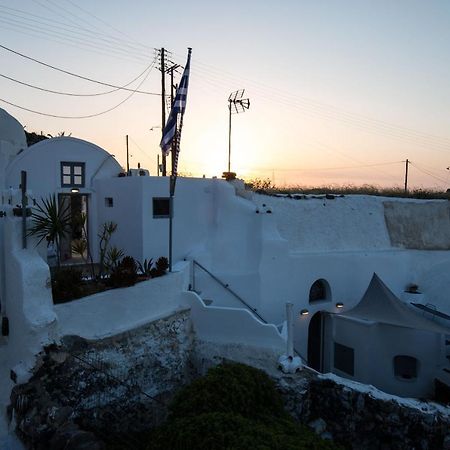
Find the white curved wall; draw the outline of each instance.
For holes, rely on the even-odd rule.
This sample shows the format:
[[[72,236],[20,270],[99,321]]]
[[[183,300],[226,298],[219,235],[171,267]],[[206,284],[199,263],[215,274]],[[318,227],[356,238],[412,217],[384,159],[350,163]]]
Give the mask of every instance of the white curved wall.
[[[22,170],[27,171],[27,186],[37,200],[55,192],[70,192],[70,188],[61,188],[61,169],[60,165],[61,161],[85,162],[86,178],[85,188],[81,188],[79,192],[89,192],[92,188],[92,178],[98,179],[115,177],[122,169],[114,157],[96,145],[80,139],[69,137],[61,137],[41,141],[17,155],[7,168],[6,187],[18,188],[20,183],[20,174]]]

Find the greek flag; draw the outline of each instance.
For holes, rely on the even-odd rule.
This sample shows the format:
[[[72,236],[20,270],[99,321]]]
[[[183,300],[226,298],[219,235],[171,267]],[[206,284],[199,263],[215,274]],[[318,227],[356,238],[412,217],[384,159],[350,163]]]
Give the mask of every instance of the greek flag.
[[[189,80],[191,50],[189,47],[188,52],[188,57],[186,65],[178,88],[176,94],[170,113],[163,131],[163,135],[161,140],[160,147],[166,156],[169,154],[173,140],[176,135],[178,115],[183,115],[185,111]]]

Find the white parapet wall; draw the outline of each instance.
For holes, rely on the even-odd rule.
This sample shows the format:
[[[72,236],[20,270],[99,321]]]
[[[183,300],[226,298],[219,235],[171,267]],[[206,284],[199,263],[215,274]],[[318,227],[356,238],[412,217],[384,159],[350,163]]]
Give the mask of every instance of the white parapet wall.
[[[197,339],[204,341],[220,344],[235,344],[261,348],[270,350],[281,354],[286,351],[286,341],[279,332],[276,326],[272,324],[266,324],[258,320],[252,313],[245,309],[237,308],[206,306],[201,299],[195,292],[190,291],[182,294],[191,308],[191,317],[194,329]]]
[[[36,249],[36,240],[29,238],[26,250],[22,248],[22,239],[21,218],[12,217],[12,212],[9,208],[4,219],[4,279],[5,286],[4,313],[9,320],[9,331],[8,343],[10,359],[10,363],[15,365],[19,364],[25,369],[31,367],[34,362],[34,355],[40,351],[43,346],[56,338],[56,315],[53,308],[49,267],[39,255]]]
[[[177,311],[184,310],[189,306],[182,292],[189,287],[189,262],[180,262],[174,266],[173,272],[160,277],[141,282],[129,287],[109,290],[66,303],[56,305],[55,310],[58,317],[60,336],[75,335],[88,339],[101,339],[119,334],[171,315]]]

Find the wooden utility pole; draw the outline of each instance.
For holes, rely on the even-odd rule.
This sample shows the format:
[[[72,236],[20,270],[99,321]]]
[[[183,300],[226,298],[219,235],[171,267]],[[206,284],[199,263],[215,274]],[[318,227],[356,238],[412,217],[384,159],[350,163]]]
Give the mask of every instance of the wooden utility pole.
[[[129,160],[129,150],[128,135],[126,135],[126,154],[127,168],[127,172],[126,173],[128,177],[130,175]]]
[[[405,171],[405,175],[404,190],[406,194],[408,190],[408,171],[409,159],[406,159]]]
[[[160,56],[160,64],[161,78],[161,95],[162,117],[162,134],[164,131],[165,123],[166,119],[165,107],[166,109],[165,100],[165,49],[161,47]],[[162,151],[162,176],[166,176],[166,155]]]

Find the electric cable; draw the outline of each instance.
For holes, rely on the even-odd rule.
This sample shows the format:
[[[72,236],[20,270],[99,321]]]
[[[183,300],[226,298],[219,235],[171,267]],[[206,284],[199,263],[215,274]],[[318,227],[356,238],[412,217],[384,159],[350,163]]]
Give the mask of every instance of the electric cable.
[[[112,90],[102,92],[86,94],[73,93],[60,91],[51,90],[27,83],[5,75],[0,73],[0,77],[25,86],[31,88],[48,93],[56,94],[60,95],[78,97],[89,97],[100,96],[116,92],[123,89],[131,84],[141,77],[152,65],[146,67],[143,72],[126,84],[122,86]]]
[[[409,160],[410,165],[411,165],[421,172],[439,181],[443,184],[447,186],[448,185],[447,181],[441,178],[436,176],[421,168],[414,163],[410,161]]]
[[[59,39],[68,44],[76,44],[78,48],[83,47],[91,51],[100,51],[104,54],[108,54],[117,56],[137,62],[141,62],[143,60],[143,56],[138,56],[133,54],[129,50],[106,47],[83,37],[72,37],[60,32],[53,27],[50,29],[45,30],[28,24],[23,24],[14,19],[10,19],[0,18],[0,22],[1,22],[12,27],[16,27],[20,33],[27,31],[35,34],[40,37],[47,36],[54,40],[55,38]]]
[[[97,113],[87,115],[79,116],[65,116],[47,113],[27,108],[8,101],[4,99],[0,98],[0,102],[1,101],[9,105],[28,112],[43,116],[64,119],[84,119],[91,118],[103,115],[116,109],[123,104],[133,96],[138,91],[136,90],[130,93],[126,98],[119,103],[108,109]],[[137,89],[145,82],[151,72],[151,68],[138,86]]]
[[[135,93],[145,94],[149,95],[162,96],[158,93],[154,93],[146,91],[136,90],[115,85],[97,80],[74,73],[57,67],[41,61],[31,57],[0,44],[0,48],[41,65],[46,67],[68,75],[94,83],[105,86],[114,88],[120,90],[129,91]],[[155,58],[150,65],[155,64],[156,60]]]
[[[17,9],[0,5],[0,12],[8,13],[7,19],[8,19],[26,26],[32,26],[35,31],[37,23],[45,28],[42,30],[53,33],[57,29],[70,33],[79,39],[86,40],[86,37],[90,38],[95,37],[96,47],[99,44],[104,46],[108,49],[114,49],[123,52],[131,52],[139,57],[148,57],[148,52],[126,43],[119,43],[116,38],[112,38],[78,25],[71,25],[64,22],[58,22],[58,21]],[[98,43],[100,41],[106,42],[104,44]],[[95,45],[90,41],[89,41],[90,45]],[[21,23],[18,19],[22,21]],[[31,22],[31,25],[28,22]]]

